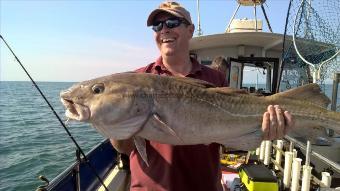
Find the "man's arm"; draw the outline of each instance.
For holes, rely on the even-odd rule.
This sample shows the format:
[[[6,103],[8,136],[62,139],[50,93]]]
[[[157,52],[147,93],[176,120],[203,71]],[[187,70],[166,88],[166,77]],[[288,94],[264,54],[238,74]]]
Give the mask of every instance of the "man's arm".
[[[134,149],[135,148],[134,143],[132,139],[122,140],[118,140],[110,139],[110,141],[113,147],[120,153],[121,153],[125,154],[129,156],[130,154]]]

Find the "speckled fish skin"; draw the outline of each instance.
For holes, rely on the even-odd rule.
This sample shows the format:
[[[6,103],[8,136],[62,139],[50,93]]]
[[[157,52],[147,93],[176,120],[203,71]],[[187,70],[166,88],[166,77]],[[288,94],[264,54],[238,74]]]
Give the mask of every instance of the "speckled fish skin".
[[[248,150],[252,149],[258,146],[262,139],[261,124],[263,114],[266,110],[268,105],[280,105],[284,110],[288,110],[294,117],[296,121],[296,125],[293,131],[303,136],[320,136],[324,131],[315,126],[321,126],[333,129],[338,133],[340,132],[340,113],[329,111],[321,107],[329,104],[329,99],[321,92],[317,84],[311,84],[267,97],[260,97],[247,94],[228,88],[216,88],[209,83],[195,79],[175,77],[167,77],[151,74],[121,73],[102,77],[77,84],[65,91],[61,92],[61,99],[67,109],[66,116],[72,119],[91,123],[103,136],[119,140],[137,136],[147,139],[169,144],[179,145],[208,144],[214,142],[223,144],[230,148]]]

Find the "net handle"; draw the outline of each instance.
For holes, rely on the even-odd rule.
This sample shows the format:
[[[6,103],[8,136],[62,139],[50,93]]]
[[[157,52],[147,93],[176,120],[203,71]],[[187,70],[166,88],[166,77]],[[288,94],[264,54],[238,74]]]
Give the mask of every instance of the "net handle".
[[[302,8],[303,4],[304,4],[305,0],[301,0],[301,3],[295,16],[293,27],[293,44],[296,52],[301,59],[307,64],[311,66],[312,66],[313,69],[315,69],[315,65],[306,60],[300,53],[298,47],[297,49],[296,40],[296,21],[297,23],[299,13]]]

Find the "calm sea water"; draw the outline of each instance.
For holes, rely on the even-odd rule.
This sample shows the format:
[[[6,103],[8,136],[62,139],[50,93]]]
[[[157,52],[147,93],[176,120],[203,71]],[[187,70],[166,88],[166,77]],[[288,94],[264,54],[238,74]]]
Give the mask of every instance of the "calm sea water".
[[[0,82],[0,182],[0,191],[19,191],[34,190],[42,183],[36,178],[40,175],[44,175],[50,180],[60,173],[75,161],[75,147],[64,130],[37,91],[31,82]],[[103,137],[94,131],[89,125],[76,123],[71,123],[69,130],[86,153],[89,150],[98,143],[103,140]],[[59,115],[64,119],[64,109],[59,100],[59,92],[69,87],[74,83],[67,83],[43,82],[38,84]],[[324,87],[326,94],[330,96],[332,87],[328,85]],[[340,104],[340,97],[337,102]]]
[[[42,183],[36,178],[40,175],[45,175],[50,181],[59,173],[75,161],[75,147],[59,122],[33,85],[29,82],[0,82],[0,180],[0,190],[3,191],[21,191],[34,190]],[[75,124],[71,123],[69,130],[85,152],[89,150],[104,138],[86,124]],[[60,102],[59,92],[69,87],[74,83],[44,83],[37,83],[60,116],[64,119],[64,109]]]

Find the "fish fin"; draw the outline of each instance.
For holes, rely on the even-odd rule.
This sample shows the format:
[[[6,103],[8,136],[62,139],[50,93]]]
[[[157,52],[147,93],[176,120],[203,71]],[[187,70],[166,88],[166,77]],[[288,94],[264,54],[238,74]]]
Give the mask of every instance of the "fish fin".
[[[173,136],[175,137],[182,142],[183,142],[183,141],[172,128],[167,125],[163,120],[161,120],[160,116],[156,113],[155,112],[152,116],[159,125],[158,126],[162,127],[162,130],[164,130],[164,129]]]
[[[145,139],[137,136],[136,135],[133,139],[137,150],[139,154],[147,166],[149,167],[147,155],[146,150],[146,143]]]
[[[326,108],[329,105],[330,101],[330,100],[324,93],[323,94],[319,85],[314,83],[313,83],[305,85],[282,92],[269,96],[275,99],[281,97],[291,98],[303,100],[311,102],[316,105]]]
[[[150,73],[142,73],[134,71],[130,72],[124,72],[120,74],[134,74],[143,75],[147,77],[152,76],[157,79],[160,78],[166,78],[170,79],[171,83],[175,83],[176,81],[182,83],[188,84],[194,86],[196,86],[204,88],[216,87],[217,86],[213,84],[199,79],[190,78],[186,78],[175,76],[162,76]],[[139,68],[137,71],[140,70]]]
[[[226,148],[235,150],[239,150],[250,151],[255,149],[260,146],[260,145],[262,141],[262,130],[259,128],[255,129],[257,130],[251,132],[237,137],[232,139],[228,139],[227,141],[223,140],[217,142],[225,146]]]
[[[239,89],[228,87],[218,87],[214,88],[209,88],[209,91],[212,91],[217,93],[228,94],[248,94],[248,92],[247,91],[243,89]]]
[[[204,88],[208,88],[217,87],[213,84],[202,80],[191,78],[186,78],[175,76],[171,76],[168,78],[173,78],[177,80],[175,81],[179,81],[190,85],[197,86]]]

